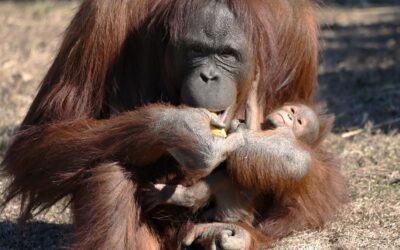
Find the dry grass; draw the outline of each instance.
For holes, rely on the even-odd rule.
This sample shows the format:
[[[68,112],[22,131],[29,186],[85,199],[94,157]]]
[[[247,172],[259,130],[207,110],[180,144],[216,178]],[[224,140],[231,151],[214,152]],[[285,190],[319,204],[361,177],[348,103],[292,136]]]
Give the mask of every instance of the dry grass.
[[[400,249],[400,134],[396,132],[399,128],[399,124],[394,122],[400,115],[400,7],[391,6],[386,8],[375,8],[344,10],[340,9],[322,9],[320,17],[323,27],[321,37],[325,51],[320,71],[321,87],[319,93],[327,101],[329,109],[338,114],[338,120],[334,135],[329,138],[328,146],[342,158],[344,172],[349,181],[350,201],[342,210],[335,220],[322,230],[302,232],[286,238],[276,244],[276,249]],[[52,3],[16,4],[0,2],[0,90],[0,160],[10,136],[22,119],[30,104],[40,81],[57,49],[62,33],[73,12],[76,3]],[[0,216],[0,249],[54,249],[67,244],[70,219],[68,210],[62,213],[60,204],[20,231],[13,223],[18,213],[18,203],[14,202]],[[342,139],[341,134],[356,129],[362,129],[352,136]],[[6,180],[0,180],[0,192],[4,187]],[[380,130],[374,129],[372,125],[383,124]]]
[[[331,136],[329,143],[333,150],[341,154],[344,172],[349,181],[350,201],[334,221],[321,231],[314,231],[302,232],[289,237],[278,243],[277,249],[396,249],[400,249],[400,186],[398,182],[400,178],[400,134],[389,134],[365,132],[351,139],[344,140],[338,136]]]

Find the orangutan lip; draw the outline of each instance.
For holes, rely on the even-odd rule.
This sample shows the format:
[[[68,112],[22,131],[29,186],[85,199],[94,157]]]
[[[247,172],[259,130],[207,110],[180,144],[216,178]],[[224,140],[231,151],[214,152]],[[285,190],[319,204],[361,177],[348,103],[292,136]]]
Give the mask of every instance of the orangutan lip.
[[[269,119],[267,119],[266,124],[266,128],[269,129],[273,129],[277,128],[277,124],[274,123],[273,120]]]
[[[220,121],[224,122],[226,119],[228,114],[229,108],[228,109],[221,111],[215,113],[218,115],[218,116],[220,120]]]
[[[286,124],[284,117],[281,113],[278,113],[278,114],[281,118],[284,125]]]

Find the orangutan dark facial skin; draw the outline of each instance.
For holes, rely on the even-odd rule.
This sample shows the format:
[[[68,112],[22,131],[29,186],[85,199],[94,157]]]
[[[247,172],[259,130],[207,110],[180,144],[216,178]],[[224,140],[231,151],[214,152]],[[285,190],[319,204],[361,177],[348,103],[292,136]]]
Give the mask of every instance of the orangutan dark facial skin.
[[[276,110],[268,115],[267,119],[270,124],[275,127],[287,127],[293,130],[294,135],[301,140],[306,143],[311,144],[317,139],[319,132],[319,122],[318,117],[314,111],[309,107],[305,105],[299,104],[287,104]]]
[[[202,107],[219,114],[222,121],[226,120],[228,108],[234,106],[237,100],[238,95],[251,76],[253,63],[254,61],[249,40],[245,33],[241,28],[234,15],[225,4],[220,2],[210,1],[207,5],[196,11],[187,27],[187,31],[182,39],[177,44],[178,48],[173,49],[173,66],[181,84],[179,87],[181,103],[194,107]]]

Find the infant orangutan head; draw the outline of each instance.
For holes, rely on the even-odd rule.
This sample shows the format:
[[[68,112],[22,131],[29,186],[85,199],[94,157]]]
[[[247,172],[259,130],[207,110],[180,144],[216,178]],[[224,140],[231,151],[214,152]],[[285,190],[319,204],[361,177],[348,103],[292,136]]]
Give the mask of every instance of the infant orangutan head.
[[[273,127],[287,127],[292,129],[296,137],[305,143],[313,145],[318,138],[320,127],[318,115],[316,113],[312,108],[303,104],[298,104],[290,103],[283,106],[275,110],[267,116],[267,122]]]

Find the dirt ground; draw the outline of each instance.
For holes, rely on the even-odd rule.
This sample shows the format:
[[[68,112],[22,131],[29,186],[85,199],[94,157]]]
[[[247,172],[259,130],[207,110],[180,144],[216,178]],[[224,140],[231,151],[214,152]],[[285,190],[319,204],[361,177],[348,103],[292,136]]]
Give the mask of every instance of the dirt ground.
[[[360,4],[355,6],[325,6],[320,9],[322,55],[321,56],[319,97],[327,102],[329,110],[336,114],[337,120],[335,128],[327,143],[330,148],[341,157],[343,172],[348,179],[350,202],[344,206],[333,222],[320,231],[312,231],[300,232],[286,238],[276,244],[275,249],[400,249],[400,48],[400,2],[392,1],[381,1],[379,6],[367,4],[367,1],[359,0]],[[0,162],[11,135],[24,116],[37,90],[38,85],[56,52],[64,30],[76,8],[76,3],[35,2],[18,4],[0,1]],[[16,227],[15,220],[18,210],[18,202],[9,205],[0,215],[0,249],[59,249],[67,246],[71,227],[69,210],[62,211],[62,204],[56,206],[45,215],[39,217],[22,228]],[[0,178],[0,193],[7,181]]]

